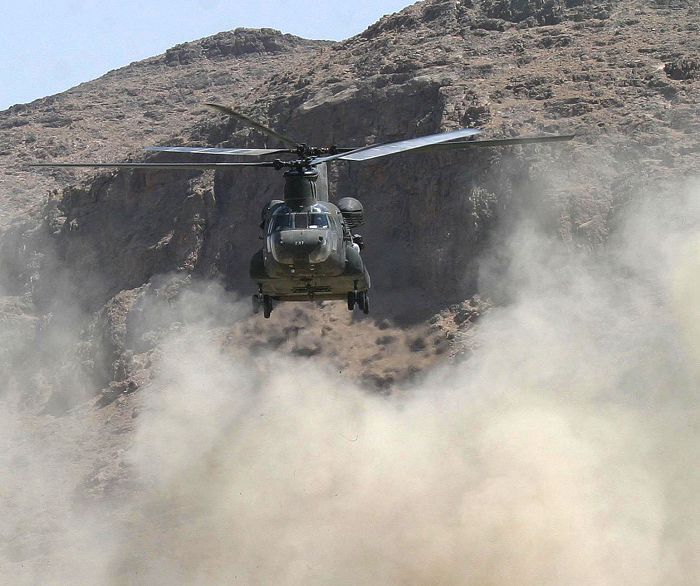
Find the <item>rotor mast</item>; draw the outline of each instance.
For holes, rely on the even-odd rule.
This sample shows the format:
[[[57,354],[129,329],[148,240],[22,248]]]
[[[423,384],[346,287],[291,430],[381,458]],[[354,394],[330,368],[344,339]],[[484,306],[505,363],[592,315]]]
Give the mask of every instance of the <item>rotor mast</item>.
[[[312,205],[318,201],[318,192],[316,182],[319,176],[318,170],[313,167],[300,165],[294,166],[284,172],[285,183],[284,192],[284,200],[287,206],[294,210],[298,210]]]

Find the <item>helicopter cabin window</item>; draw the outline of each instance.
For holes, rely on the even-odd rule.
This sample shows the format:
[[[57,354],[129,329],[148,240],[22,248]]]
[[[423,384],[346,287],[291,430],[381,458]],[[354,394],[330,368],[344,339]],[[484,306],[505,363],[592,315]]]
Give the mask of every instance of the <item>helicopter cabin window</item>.
[[[308,213],[295,213],[294,216],[294,229],[308,229]]]
[[[311,229],[328,228],[329,223],[328,220],[328,215],[324,213],[294,213],[294,229]]]
[[[293,227],[292,214],[276,214],[273,219],[272,232],[282,231]]]
[[[302,213],[296,213],[274,214],[270,232],[276,232],[288,229],[320,229],[329,227],[329,214],[312,212],[310,213],[304,212]]]
[[[328,228],[329,224],[328,214],[320,213],[309,213],[309,228]]]

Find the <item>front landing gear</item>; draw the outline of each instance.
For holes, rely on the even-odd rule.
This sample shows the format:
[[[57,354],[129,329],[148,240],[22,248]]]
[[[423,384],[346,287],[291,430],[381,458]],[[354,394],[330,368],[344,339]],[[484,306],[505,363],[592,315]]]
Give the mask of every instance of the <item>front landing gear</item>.
[[[253,310],[254,314],[258,314],[262,306],[263,314],[266,319],[270,318],[273,308],[272,298],[270,296],[259,293],[252,297]]]
[[[272,298],[267,295],[263,295],[263,314],[266,319],[270,318],[273,309]]]

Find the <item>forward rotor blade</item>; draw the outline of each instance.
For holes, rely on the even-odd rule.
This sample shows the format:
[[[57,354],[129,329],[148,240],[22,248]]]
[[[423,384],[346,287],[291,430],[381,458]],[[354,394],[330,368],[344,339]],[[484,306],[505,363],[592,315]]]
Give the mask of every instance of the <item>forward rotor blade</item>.
[[[277,163],[270,161],[264,162],[243,162],[199,163],[96,163],[37,163],[27,165],[31,167],[58,168],[114,168],[137,169],[166,170],[198,170],[221,169],[236,167],[276,167]]]
[[[400,153],[412,150],[424,148],[428,146],[470,136],[474,136],[483,132],[478,129],[461,129],[454,131],[430,135],[406,140],[363,147],[347,153],[341,153],[324,157],[315,158],[310,161],[310,165],[316,165],[333,160],[364,161],[376,158]]]
[[[157,152],[180,153],[231,156],[260,156],[277,154],[282,153],[295,153],[290,149],[263,149],[232,148],[196,147],[176,147],[165,146],[161,147],[148,147],[143,150],[150,152]]]
[[[327,165],[324,163],[322,163],[317,166],[319,174],[316,181],[317,191],[317,196],[319,201],[323,201],[325,202],[329,201],[329,191],[328,180]]]
[[[432,145],[417,150],[422,152],[429,151],[454,150],[467,149],[473,147],[495,147],[528,144],[569,141],[575,137],[575,133],[568,135],[559,135],[526,137],[520,137],[504,139],[477,140],[471,141],[458,141]]]
[[[243,121],[250,126],[280,140],[285,143],[296,147],[299,143],[291,138],[279,133],[251,118],[229,107],[211,103],[206,103],[205,105],[226,114]]]

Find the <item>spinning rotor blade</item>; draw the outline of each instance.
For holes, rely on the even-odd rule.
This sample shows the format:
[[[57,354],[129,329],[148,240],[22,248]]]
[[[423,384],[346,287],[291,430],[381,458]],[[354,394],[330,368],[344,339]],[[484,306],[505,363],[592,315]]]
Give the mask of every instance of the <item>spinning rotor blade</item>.
[[[324,163],[320,163],[317,167],[319,173],[316,180],[317,196],[319,201],[323,201],[325,202],[329,201],[329,191],[328,180],[327,165]]]
[[[222,148],[200,147],[176,147],[164,146],[162,147],[148,147],[143,150],[150,152],[162,152],[179,153],[200,154],[217,155],[254,156],[260,156],[284,153],[295,153],[290,149],[276,149]]]
[[[422,137],[389,143],[367,146],[345,153],[316,158],[311,160],[310,164],[315,165],[333,160],[363,161],[417,149],[426,150],[429,146],[457,139],[479,134],[483,131],[476,129],[461,129],[454,131],[430,135]]]
[[[559,135],[526,137],[520,137],[504,139],[477,140],[471,141],[458,141],[432,145],[418,150],[422,151],[455,150],[476,147],[494,147],[514,145],[555,142],[568,141],[574,138],[576,134]]]
[[[268,135],[276,138],[285,143],[296,147],[299,143],[291,138],[279,133],[249,117],[226,106],[210,103],[206,103],[205,105],[226,114],[243,121],[250,126]]]
[[[224,169],[232,167],[277,167],[278,163],[271,161],[265,162],[243,162],[199,163],[180,163],[176,162],[172,163],[41,163],[29,164],[28,167],[65,168],[115,168],[138,169],[165,170],[197,170]]]

